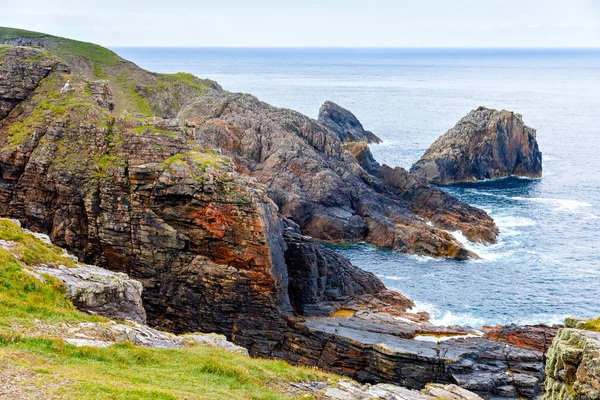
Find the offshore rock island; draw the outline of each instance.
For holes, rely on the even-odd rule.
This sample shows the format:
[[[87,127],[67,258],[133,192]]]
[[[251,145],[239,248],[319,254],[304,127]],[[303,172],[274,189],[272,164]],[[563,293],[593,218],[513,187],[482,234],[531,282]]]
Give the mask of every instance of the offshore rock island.
[[[485,397],[534,398],[543,392],[545,354],[559,327],[517,327],[515,333],[500,326],[484,334],[468,327],[431,325],[428,314],[411,312],[413,301],[389,289],[373,274],[362,270],[322,243],[344,244],[364,241],[378,247],[411,254],[464,260],[477,257],[449,232],[460,231],[472,242],[494,243],[499,231],[490,216],[432,185],[471,179],[486,179],[514,174],[539,177],[542,162],[533,130],[523,125],[519,115],[480,108],[469,115],[478,127],[492,126],[488,119],[498,120],[496,132],[509,132],[508,146],[488,152],[459,134],[458,148],[468,141],[473,157],[460,161],[471,165],[446,174],[420,161],[410,170],[378,164],[366,143],[379,143],[379,138],[365,129],[351,112],[331,102],[325,102],[316,121],[297,112],[268,105],[251,95],[227,92],[215,82],[184,73],[164,74],[150,73],[99,46],[33,32],[0,28],[0,103],[0,216],[16,220],[29,230],[49,235],[49,240],[83,261],[129,277],[142,285],[141,298],[144,310],[135,309],[133,321],[176,334],[192,332],[219,333],[254,356],[282,359],[295,365],[314,366],[366,383],[389,383],[420,390],[432,383],[451,384]],[[553,392],[561,392],[559,364],[552,366]],[[103,305],[100,309],[118,310],[120,316],[128,313],[117,306]],[[501,155],[501,165],[485,161]],[[73,304],[87,304],[72,297]]]

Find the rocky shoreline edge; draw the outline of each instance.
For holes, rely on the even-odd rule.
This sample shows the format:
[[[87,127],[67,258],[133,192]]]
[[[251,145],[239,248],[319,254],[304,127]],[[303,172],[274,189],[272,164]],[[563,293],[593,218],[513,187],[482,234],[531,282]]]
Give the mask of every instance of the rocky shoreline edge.
[[[367,383],[389,383],[420,390],[430,383],[453,384],[488,398],[534,398],[543,392],[545,353],[558,327],[495,327],[482,334],[464,327],[438,327],[431,324],[426,313],[411,313],[412,300],[386,288],[374,275],[361,270],[319,242],[346,243],[365,241],[379,247],[414,254],[462,259],[477,258],[447,232],[459,230],[472,242],[493,243],[500,231],[486,213],[458,200],[432,184],[450,182],[377,163],[365,142],[378,142],[377,136],[365,130],[350,112],[330,102],[324,105],[318,122],[291,110],[274,108],[250,95],[227,92],[214,82],[183,74],[153,74],[96,45],[94,58],[80,49],[95,45],[24,31],[6,36],[0,31],[0,101],[0,215],[16,219],[30,230],[48,234],[51,240],[85,262],[123,274],[123,293],[141,291],[141,300],[128,313],[156,328],[176,334],[191,332],[216,332],[255,356],[282,359],[297,365],[315,366]],[[524,126],[519,115],[478,108],[451,131],[467,149],[480,148],[481,139],[493,148],[490,153],[473,152],[474,158],[447,157],[446,146],[431,160],[449,171],[464,170],[450,161],[488,163],[487,170],[505,174],[521,173],[533,164],[532,176],[541,172],[541,159],[532,129]],[[87,273],[58,268],[55,276],[68,285]],[[502,140],[508,140],[519,166],[494,149],[505,149]],[[569,382],[555,365],[551,382]],[[486,173],[465,178],[486,179],[497,175]],[[72,297],[73,304],[86,304]]]

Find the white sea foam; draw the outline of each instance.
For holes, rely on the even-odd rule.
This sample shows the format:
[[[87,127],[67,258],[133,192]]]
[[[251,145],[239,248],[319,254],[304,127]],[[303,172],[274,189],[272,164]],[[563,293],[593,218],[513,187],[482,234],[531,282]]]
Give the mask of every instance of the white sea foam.
[[[576,200],[568,199],[545,198],[531,197],[533,198],[514,196],[516,197],[510,197],[510,199],[522,201],[527,201],[550,204],[554,206],[553,210],[556,211],[571,212],[575,213],[580,212],[587,214],[596,218],[599,217],[586,211],[581,211],[582,208],[587,208],[592,207],[592,204],[585,202]]]
[[[426,311],[430,316],[430,322],[435,325],[442,326],[449,326],[453,325],[470,326],[476,328],[483,326],[485,324],[485,320],[468,314],[453,313],[450,311],[441,311],[431,304],[425,303],[415,302],[415,306],[410,311],[415,312]]]
[[[497,242],[496,244],[490,245],[477,244],[469,241],[460,231],[456,231],[452,232],[449,232],[454,238],[463,244],[466,249],[471,251],[477,254],[480,258],[479,260],[475,260],[475,262],[492,261],[511,256],[515,252],[511,250],[502,252],[498,251],[503,248],[506,243],[501,241]]]
[[[537,224],[534,220],[528,218],[515,216],[498,216],[493,218],[497,226],[501,228],[510,228],[517,227],[532,226]]]
[[[378,274],[377,276],[380,278],[389,280],[400,281],[408,280],[408,278],[407,277],[391,276]]]

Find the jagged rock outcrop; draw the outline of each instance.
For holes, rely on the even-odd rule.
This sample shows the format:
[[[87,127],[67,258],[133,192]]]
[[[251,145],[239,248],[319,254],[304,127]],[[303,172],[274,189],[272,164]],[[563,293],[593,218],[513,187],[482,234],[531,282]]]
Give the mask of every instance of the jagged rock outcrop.
[[[447,184],[457,182],[467,182],[506,177],[510,175],[534,178],[540,177],[542,173],[542,154],[538,148],[535,129],[529,127],[524,124],[521,115],[505,110],[501,111],[479,107],[460,120],[455,126],[435,141],[420,159],[411,168],[410,172],[424,177],[427,181],[437,184]]]
[[[545,387],[546,391],[544,399],[549,400],[591,400],[600,398],[600,332],[595,332],[572,328],[564,328],[559,330],[547,354]]]
[[[285,230],[284,237],[287,246],[285,257],[289,278],[288,292],[292,306],[299,314],[306,316],[329,316],[339,309],[365,309],[370,302],[377,301],[398,310],[405,310],[415,306],[413,302],[397,292],[388,291],[380,280],[373,274],[355,266],[332,250],[315,243],[311,238],[301,235],[294,229],[290,227]],[[383,310],[383,306],[378,309]]]
[[[381,141],[374,133],[365,130],[360,122],[352,112],[330,101],[326,101],[321,107],[319,111],[318,122],[332,130],[339,138],[343,142],[358,142],[363,141],[369,143],[380,143]]]
[[[56,268],[38,266],[34,268],[37,273],[50,275],[60,280],[66,288],[66,297],[80,310],[104,316],[108,318],[138,322],[142,324],[146,323],[146,313],[142,304],[142,294],[143,288],[140,282],[129,278],[126,274],[112,272],[105,269],[90,265],[81,265],[77,267],[70,268],[63,266]]]
[[[392,168],[384,164],[380,171],[383,182],[391,193],[407,200],[411,210],[424,219],[429,221],[437,227],[450,231],[461,231],[471,242],[494,243],[499,231],[491,218],[483,211],[458,200],[444,191],[429,184],[422,178],[408,172],[404,169],[399,167]]]
[[[45,50],[27,47],[0,46],[0,120],[7,116],[10,111],[21,101],[25,99],[37,86],[42,78],[47,76],[52,69],[59,64],[57,58]]]
[[[89,83],[89,87],[92,97],[98,104],[98,105],[111,111],[114,109],[113,93],[107,81],[92,81]]]
[[[267,192],[278,206],[281,213],[299,225],[302,233],[323,241],[342,243],[365,241],[381,247],[404,252],[463,259],[473,255],[449,233],[428,224],[426,220],[412,211],[409,205],[412,201],[400,195],[391,195],[381,180],[361,167],[352,153],[344,150],[343,144],[336,135],[315,121],[294,111],[272,107],[250,95],[211,91],[180,112],[178,117],[195,122],[198,126],[193,137],[205,147],[220,148],[235,161],[238,171],[246,173],[267,186]],[[484,226],[493,231],[495,226],[492,220],[480,211],[466,225]],[[467,229],[467,235],[479,229]],[[445,210],[439,207],[439,214]],[[466,212],[468,206],[463,203]]]

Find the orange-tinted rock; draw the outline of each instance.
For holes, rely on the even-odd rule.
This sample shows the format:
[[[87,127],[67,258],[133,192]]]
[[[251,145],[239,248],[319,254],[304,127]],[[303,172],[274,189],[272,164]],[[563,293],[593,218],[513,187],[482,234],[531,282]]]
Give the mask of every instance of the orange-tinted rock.
[[[542,324],[534,325],[512,325],[483,326],[482,330],[487,338],[505,342],[522,347],[531,348],[546,353],[558,331],[563,326],[557,325],[550,326]]]

